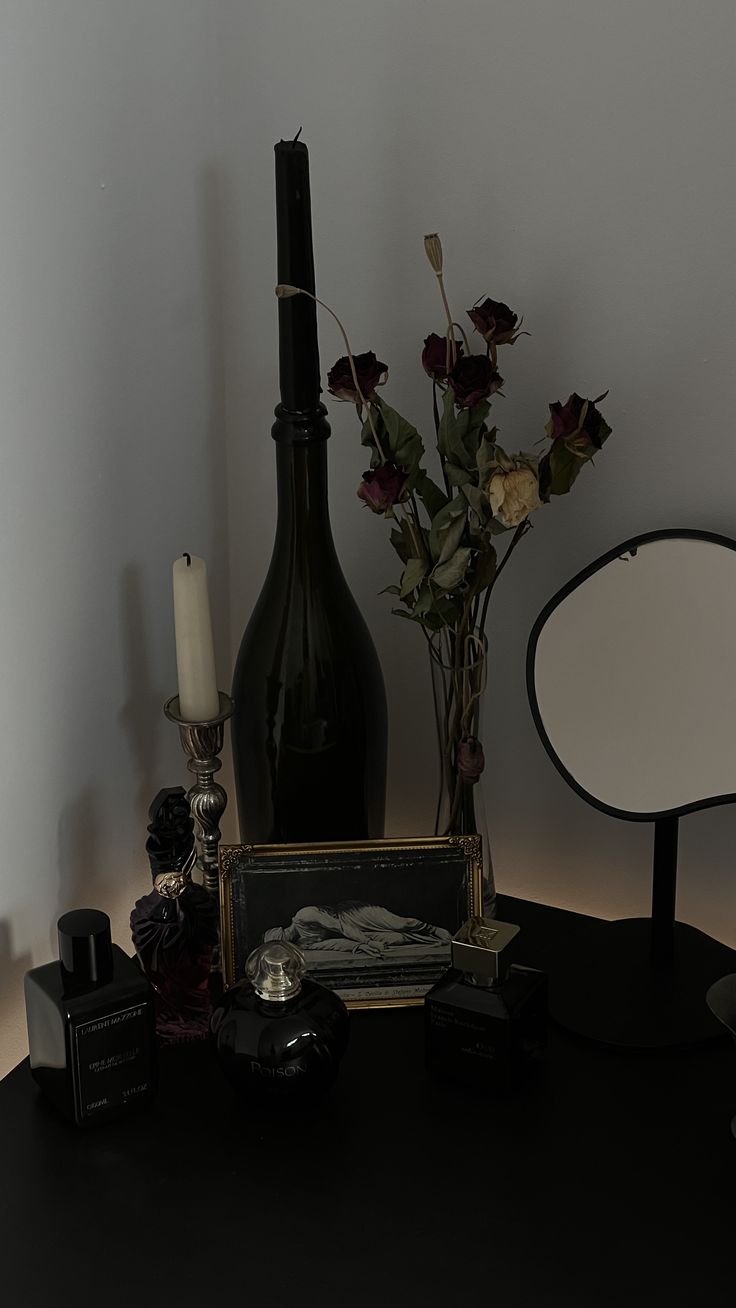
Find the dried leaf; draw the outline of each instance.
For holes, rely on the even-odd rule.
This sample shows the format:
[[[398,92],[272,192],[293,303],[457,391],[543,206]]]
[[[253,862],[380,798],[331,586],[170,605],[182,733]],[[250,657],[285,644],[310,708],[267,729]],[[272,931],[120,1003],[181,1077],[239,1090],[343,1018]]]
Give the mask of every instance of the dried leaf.
[[[433,521],[429,535],[429,544],[432,557],[435,561],[444,563],[457,547],[461,538],[467,522],[467,506],[464,497],[458,495],[448,502]]]
[[[423,560],[412,556],[408,561],[403,573],[401,581],[400,598],[405,598],[421,584],[428,570],[428,564]]]
[[[462,492],[471,507],[481,521],[484,521],[486,517],[490,515],[490,507],[479,488],[470,482],[462,486]]]
[[[416,482],[416,492],[423,503],[431,521],[435,518],[448,502],[447,496],[443,492],[424,471],[421,471]]]
[[[442,590],[448,591],[456,589],[464,579],[470,560],[472,551],[468,548],[460,548],[455,551],[451,558],[438,564],[432,572],[431,577],[433,585]]]

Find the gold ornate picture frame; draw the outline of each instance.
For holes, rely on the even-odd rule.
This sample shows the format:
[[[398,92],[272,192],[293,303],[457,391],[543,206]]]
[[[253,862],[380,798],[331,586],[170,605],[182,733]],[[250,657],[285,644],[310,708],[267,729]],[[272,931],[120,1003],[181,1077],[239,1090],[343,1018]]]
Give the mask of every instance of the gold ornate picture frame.
[[[467,918],[481,913],[483,873],[480,836],[464,836],[387,839],[381,841],[292,845],[225,845],[219,851],[223,974],[227,989],[243,977],[247,955],[266,938],[291,941],[304,952],[310,976],[340,993],[350,1009],[417,1005],[450,964],[449,940]]]

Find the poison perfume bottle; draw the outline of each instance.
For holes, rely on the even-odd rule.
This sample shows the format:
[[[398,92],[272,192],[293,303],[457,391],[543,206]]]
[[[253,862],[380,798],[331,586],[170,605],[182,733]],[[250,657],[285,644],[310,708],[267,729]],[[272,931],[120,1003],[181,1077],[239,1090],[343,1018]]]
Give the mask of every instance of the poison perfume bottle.
[[[228,992],[212,1017],[212,1030],[222,1068],[236,1090],[249,1097],[274,1101],[305,1100],[329,1087],[337,1075],[339,1063],[347,1045],[349,1022],[346,1006],[337,995],[305,975],[306,965],[301,951],[287,942],[268,942],[253,950],[246,963],[246,977]]]
[[[153,988],[156,1014],[156,1029],[161,1043],[169,1044],[207,1038],[212,1007],[211,986],[219,933],[219,913],[217,901],[204,887],[192,881],[191,870],[195,861],[195,844],[189,803],[182,787],[160,790],[149,810],[149,835],[146,846],[154,880],[153,891],[136,902],[130,920],[133,943],[142,966]]]
[[[256,843],[374,839],[383,837],[387,746],[387,709],[381,670],[371,636],[343,575],[331,533],[327,484],[327,443],[330,431],[321,397],[315,302],[307,294],[278,300],[281,398],[272,432],[276,447],[278,510],[273,554],[263,588],[242,639],[233,681],[234,712],[231,734],[241,839]],[[276,181],[278,280],[315,293],[308,154],[302,141],[276,145]]]
[[[156,1090],[156,1043],[153,1000],[149,984],[137,964],[112,942],[108,915],[88,908],[65,913],[58,921],[59,961],[30,970],[24,977],[31,1073],[41,1089],[62,1113],[84,1127],[124,1115],[148,1101]]]
[[[547,982],[545,974],[514,962],[520,930],[517,926],[475,916],[465,924],[451,942],[452,967],[425,997],[426,1060],[428,1069],[439,1078],[493,1091],[507,1091],[519,1084],[530,1065],[540,1060],[545,1044],[547,1001]]]

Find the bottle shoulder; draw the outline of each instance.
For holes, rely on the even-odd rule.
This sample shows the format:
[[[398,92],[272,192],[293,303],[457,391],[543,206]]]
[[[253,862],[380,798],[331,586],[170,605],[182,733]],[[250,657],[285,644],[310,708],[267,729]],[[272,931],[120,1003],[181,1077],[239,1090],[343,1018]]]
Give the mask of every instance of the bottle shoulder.
[[[77,991],[67,990],[59,962],[53,962],[33,969],[26,974],[25,981],[26,996],[33,1002],[42,998],[56,1006],[70,1020],[83,1020],[87,1015],[110,1011],[116,1007],[149,1001],[151,996],[150,986],[138,963],[117,946],[113,944],[113,976],[110,983]]]
[[[332,991],[305,977],[299,995],[283,1003],[264,1000],[257,995],[251,983],[246,980],[240,982],[227,992],[213,1018],[213,1029],[217,1029],[227,1017],[237,1019],[241,1015],[249,1024],[265,1028],[279,1026],[303,1030],[312,1028],[318,1030],[325,1024],[341,1023],[348,1020],[347,1010],[342,1000]]]
[[[462,972],[451,968],[428,993],[425,999],[429,1005],[437,1003],[501,1018],[511,1018],[531,1000],[546,994],[546,977],[544,973],[523,968],[512,968],[501,983],[492,987],[486,987],[467,980]]]

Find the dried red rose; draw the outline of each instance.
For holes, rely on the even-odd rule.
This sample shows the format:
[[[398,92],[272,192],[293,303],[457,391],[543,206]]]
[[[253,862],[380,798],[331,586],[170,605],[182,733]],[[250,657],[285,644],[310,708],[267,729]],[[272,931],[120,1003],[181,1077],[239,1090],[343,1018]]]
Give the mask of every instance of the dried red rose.
[[[517,315],[505,303],[486,298],[483,302],[467,312],[474,326],[489,344],[500,345],[511,343],[517,338],[520,323]]]
[[[585,400],[574,392],[564,405],[559,401],[549,405],[551,417],[545,429],[548,436],[554,440],[559,439],[568,440],[581,450],[600,449],[610,430],[596,406],[597,401]]]
[[[377,359],[375,353],[369,351],[353,357],[355,372],[362,397],[367,400],[373,396],[377,386],[385,384],[388,374],[388,366]],[[348,356],[341,356],[327,375],[327,388],[336,398],[356,403],[360,402],[361,396],[356,388],[355,380]]]
[[[470,355],[459,358],[448,376],[448,382],[454,394],[455,402],[459,408],[470,408],[499,390],[503,383],[501,376],[493,367],[490,359],[484,355]]]
[[[407,480],[407,475],[403,469],[390,461],[374,469],[366,471],[363,476],[363,480],[357,492],[358,497],[375,513],[384,515],[401,499]]]
[[[436,381],[442,381],[447,378],[449,349],[447,337],[432,333],[425,339],[421,360],[425,372]],[[455,360],[463,356],[463,345],[455,340]]]

